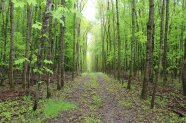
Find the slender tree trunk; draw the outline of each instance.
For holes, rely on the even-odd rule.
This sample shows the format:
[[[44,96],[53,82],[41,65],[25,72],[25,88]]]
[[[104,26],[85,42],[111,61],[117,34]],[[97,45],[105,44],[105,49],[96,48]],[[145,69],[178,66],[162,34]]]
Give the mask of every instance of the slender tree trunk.
[[[131,87],[131,83],[132,79],[131,81],[133,74],[134,76],[134,69],[135,55],[135,43],[136,45],[135,38],[135,7],[136,1],[134,0],[132,0],[132,39],[131,50],[132,48],[131,53],[131,57],[130,70],[128,83],[128,87],[126,88],[130,89]]]
[[[10,51],[9,66],[9,78],[10,88],[13,89],[14,88],[13,75],[13,63],[14,57],[13,59],[14,55],[13,53],[14,51],[14,5],[12,1],[13,0],[10,0]]]
[[[108,33],[107,38],[108,42],[107,47],[108,45],[108,52],[107,56],[112,55],[110,54],[111,52],[111,38],[110,34],[111,36],[110,27],[110,16],[109,14],[107,19],[108,21],[107,20],[108,28],[107,26]],[[111,12],[110,11],[110,1],[108,0],[107,5],[107,13]],[[110,68],[111,64],[111,61],[109,61],[108,68],[108,73],[110,73],[111,67]]]
[[[118,77],[117,75],[118,80],[120,80],[120,76],[121,66],[121,47],[120,34],[120,24],[119,13],[118,0],[116,0],[116,6],[117,20],[117,32],[118,36],[117,34],[118,46],[118,67],[117,65],[118,72],[117,70],[118,73]]]
[[[32,12],[31,5],[27,5],[27,28],[26,41],[26,45],[25,56],[26,60],[25,61],[24,68],[23,83],[23,88],[25,89],[26,88],[26,84],[28,79],[27,80],[28,70],[28,62],[29,64],[28,60],[29,58],[30,44],[31,32],[32,18]]]
[[[124,55],[125,53],[124,62],[124,70],[127,71],[127,37],[126,33],[127,35],[126,30],[126,22],[125,24],[126,18],[126,8],[125,3],[123,8],[124,8],[123,12],[124,10],[124,24],[123,22],[124,26]]]
[[[43,60],[44,50],[44,46],[46,38],[45,34],[46,34],[49,21],[50,15],[49,11],[50,13],[52,6],[52,0],[47,0],[47,2],[44,15],[42,25],[41,31],[41,35],[39,47],[37,62],[37,67],[40,72],[41,70]],[[39,83],[41,80],[41,75],[42,74],[38,73],[38,77],[36,83],[35,99],[34,104],[33,110],[36,110],[38,106],[39,96]]]
[[[186,96],[186,39],[185,37],[184,51],[184,57],[183,68],[182,77],[183,91],[183,95]]]
[[[62,24],[64,25],[60,24],[60,31],[61,37],[60,35],[61,39],[61,61],[60,59],[61,65],[61,87],[64,87],[64,81],[65,77],[64,79],[65,69],[64,62],[65,58],[64,60],[65,49],[65,45],[64,47],[65,43],[65,15],[64,17],[63,15],[62,20],[64,24]],[[65,7],[65,0],[60,1],[62,2],[62,6]]]
[[[6,62],[6,53],[7,39],[7,35],[8,21],[9,11],[10,3],[9,5],[10,1],[9,0],[8,6],[8,10],[6,12],[6,18],[5,23],[4,36],[4,62]]]
[[[160,29],[161,27],[160,32],[160,47],[159,58],[158,73],[158,83],[159,81],[161,76],[162,64],[162,60],[163,48],[164,34],[164,21],[165,7],[165,0],[163,0],[161,11],[161,20]]]
[[[3,13],[1,14],[2,15],[2,29],[1,29],[2,35],[0,35],[1,36],[4,37],[4,32],[5,32],[5,20],[4,20],[4,14],[6,12],[6,9],[5,9],[5,1],[4,0],[1,0],[2,3],[0,4],[1,6],[0,7],[2,7],[0,8],[0,13]],[[5,52],[3,52],[3,50],[1,51],[0,55],[1,56],[0,59],[2,59],[5,64],[6,61],[5,61],[6,55],[5,55]],[[3,71],[4,70],[4,66],[2,66],[2,68],[0,67],[0,77],[3,78],[4,75],[3,74],[4,72]],[[1,81],[0,81],[0,86],[2,86],[3,85],[3,82],[5,80],[1,79]],[[6,42],[4,38],[4,46],[5,46]],[[6,51],[6,47],[4,47],[4,51]]]
[[[102,47],[102,72],[105,72],[105,48],[104,35],[105,37],[104,30],[104,19],[103,12],[101,8],[103,8],[103,3],[101,3],[100,9],[101,23],[101,33]]]
[[[166,84],[167,80],[167,53],[168,43],[167,45],[168,41],[168,37],[169,23],[169,0],[166,0],[166,18],[165,31],[164,46],[163,61],[163,78],[164,86]]]
[[[158,72],[156,76],[156,79],[154,83],[153,92],[151,103],[151,107],[152,109],[154,108],[154,104],[155,100],[156,92],[157,85],[160,80],[161,72],[162,68],[161,70],[162,66],[162,61],[163,47],[162,47],[164,35],[164,12],[165,4],[165,0],[163,0],[161,3],[161,13],[160,17],[161,16],[160,31],[160,50],[159,55],[158,68]]]
[[[51,62],[52,58],[52,47],[53,43],[51,42],[53,42],[52,35],[53,37],[52,32],[52,16],[50,16],[49,23],[49,36],[48,45],[49,43],[48,52],[48,60],[50,60]],[[45,97],[50,98],[51,96],[50,85],[51,77],[51,73],[48,73],[48,76],[46,84],[47,86],[47,96]],[[50,70],[52,68],[50,64],[49,63],[48,67]]]
[[[74,29],[73,40],[73,65],[72,76],[72,80],[74,80],[75,72],[76,71],[75,67],[76,69],[75,64],[76,64],[75,61],[75,52],[76,48],[75,50],[76,38],[76,13],[74,13],[73,21],[74,25],[73,29],[74,27],[73,31]],[[76,9],[76,4],[74,4],[74,9]]]
[[[184,52],[184,33],[186,26],[184,24],[185,20],[182,20],[181,34],[180,41],[180,47],[182,52]],[[182,74],[183,70],[182,72],[183,68],[184,57],[183,55],[180,59],[180,69],[181,67],[179,74],[179,83],[182,77]],[[185,14],[185,4],[186,4],[185,0],[182,0],[182,18],[184,18]]]
[[[77,75],[80,75],[80,66],[81,68],[80,63],[80,33],[81,29],[80,31],[81,25],[81,20],[82,19],[78,18],[77,29],[77,40],[76,45],[77,59],[76,58],[77,62],[76,60],[77,66]]]
[[[115,26],[115,15],[114,11],[115,13],[114,8],[114,4],[113,0],[111,0],[112,4],[112,10],[113,16],[112,20],[113,26],[113,38],[114,52],[114,58],[112,59],[114,59],[113,63],[113,67],[114,71],[113,70],[114,76],[115,79],[116,77],[116,39]]]
[[[148,82],[150,81],[151,73],[152,75],[151,71],[151,68],[150,68],[152,65],[153,50],[152,46],[153,48],[153,33],[154,29],[153,31],[154,25],[154,0],[149,0],[149,19],[147,25],[147,43],[146,58],[146,64],[144,78],[143,85],[142,89],[141,96],[142,99],[146,99],[147,98],[148,88]]]

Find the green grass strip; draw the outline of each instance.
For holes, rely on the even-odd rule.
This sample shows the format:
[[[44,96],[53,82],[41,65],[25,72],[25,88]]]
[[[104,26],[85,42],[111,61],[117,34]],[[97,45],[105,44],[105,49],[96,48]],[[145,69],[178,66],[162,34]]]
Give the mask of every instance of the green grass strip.
[[[64,100],[59,100],[49,99],[44,106],[44,112],[47,118],[48,117],[53,118],[57,117],[59,113],[65,111],[72,110],[78,107],[74,104],[69,102],[62,101]]]

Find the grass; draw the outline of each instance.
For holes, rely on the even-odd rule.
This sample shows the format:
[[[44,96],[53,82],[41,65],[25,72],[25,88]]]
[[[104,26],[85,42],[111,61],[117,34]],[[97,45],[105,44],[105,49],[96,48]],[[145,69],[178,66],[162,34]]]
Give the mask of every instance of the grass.
[[[102,98],[98,96],[94,95],[92,97],[93,102],[91,102],[95,105],[100,107],[102,104]]]
[[[99,119],[91,117],[86,117],[85,119],[85,123],[101,123],[103,122]]]
[[[55,100],[49,99],[44,106],[44,112],[46,116],[47,117],[48,117],[52,118],[57,117],[60,112],[72,110],[78,107],[74,104],[69,102],[66,102],[62,100]]]
[[[119,104],[120,104],[126,107],[131,107],[133,104],[130,100],[124,99],[120,100],[119,99]]]
[[[93,80],[91,83],[91,88],[94,89],[95,89],[99,87],[99,85],[96,80]]]

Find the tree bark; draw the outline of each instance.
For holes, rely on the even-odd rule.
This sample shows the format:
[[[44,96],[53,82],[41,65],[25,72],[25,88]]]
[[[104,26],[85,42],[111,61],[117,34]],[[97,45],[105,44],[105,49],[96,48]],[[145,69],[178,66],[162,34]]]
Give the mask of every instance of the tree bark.
[[[52,48],[53,42],[52,35],[53,37],[52,30],[52,26],[53,28],[52,23],[52,16],[50,16],[49,23],[49,36],[48,45],[49,43],[48,52],[48,60],[50,60],[51,62],[52,58]],[[51,96],[50,84],[51,80],[51,73],[48,73],[48,76],[46,84],[47,86],[47,96],[45,97],[50,98]],[[48,67],[50,70],[52,68],[50,64],[49,63]]]
[[[186,96],[186,39],[185,37],[184,51],[184,57],[183,68],[182,77],[183,91],[183,95]]]
[[[100,8],[101,24],[101,33],[102,47],[102,72],[105,72],[105,40],[104,42],[105,38],[104,27],[104,18],[102,9],[103,7],[103,3],[101,3]]]
[[[13,75],[13,63],[14,57],[13,59],[14,55],[13,53],[14,51],[14,6],[12,0],[10,0],[10,54],[9,58],[10,56],[9,61],[9,77],[10,89],[13,89],[14,88]]]
[[[40,72],[42,67],[42,66],[44,51],[44,47],[46,39],[45,33],[46,34],[49,21],[50,15],[49,11],[50,13],[52,6],[52,0],[47,0],[46,8],[45,11],[42,24],[41,32],[41,36],[40,41],[38,54],[37,61],[37,68]],[[41,80],[41,75],[39,71],[38,76],[36,83],[35,99],[34,104],[33,110],[36,110],[38,105],[39,97],[39,83]]]
[[[147,43],[146,58],[146,64],[144,77],[142,90],[141,94],[141,98],[143,99],[147,99],[148,91],[148,82],[150,81],[151,73],[152,75],[151,71],[151,68],[149,67],[153,66],[152,64],[153,50],[152,45],[153,47],[153,35],[154,29],[153,31],[154,25],[154,0],[149,0],[149,19],[147,25]]]
[[[118,46],[118,63],[117,70],[118,68],[117,75],[118,73],[117,79],[120,80],[120,76],[121,66],[121,43],[120,38],[121,40],[120,35],[120,24],[119,13],[118,0],[116,0],[116,6],[117,20],[117,32],[118,36],[117,34]]]
[[[166,0],[166,18],[165,31],[164,46],[163,61],[163,81],[164,83],[163,84],[165,85],[167,81],[167,52],[168,44],[167,46],[168,41],[168,37],[169,23],[169,0]]]
[[[114,55],[113,60],[114,58],[113,62],[113,66],[114,72],[113,70],[114,76],[115,79],[116,77],[116,39],[115,26],[115,19],[114,8],[114,4],[113,0],[111,0],[112,4],[112,11],[113,15],[112,19],[113,27],[113,39],[114,51]]]
[[[23,86],[21,86],[25,89],[26,89],[26,85],[28,78],[27,80],[28,70],[28,62],[29,64],[28,60],[29,58],[30,44],[31,32],[32,18],[32,10],[31,5],[27,5],[27,27],[26,42],[26,46],[25,55],[26,61],[25,59],[24,69],[23,82]]]
[[[161,19],[160,28],[160,47],[159,47],[160,49],[159,54],[158,69],[158,74],[157,72],[155,83],[154,81],[153,93],[151,101],[151,109],[155,108],[154,107],[154,103],[155,101],[156,91],[157,85],[160,80],[162,67],[162,59],[163,49],[162,45],[163,47],[162,43],[163,45],[164,31],[164,12],[165,4],[165,0],[163,0],[161,3],[161,14],[160,12],[161,16],[160,14]]]
[[[80,75],[80,67],[81,69],[80,62],[80,38],[81,28],[80,30],[81,26],[81,20],[82,19],[78,18],[77,25],[77,39],[76,46],[76,50],[77,56],[76,54],[77,58],[76,60],[77,70],[77,75]]]
[[[135,8],[136,1],[134,0],[132,0],[132,38],[131,51],[131,55],[130,70],[128,84],[127,88],[130,89],[131,87],[131,83],[132,79],[131,81],[133,74],[134,76],[134,68],[135,54],[135,50],[136,52],[135,48],[136,44],[135,37],[135,13],[136,11],[135,10],[136,6]]]
[[[65,69],[64,62],[65,58],[64,60],[65,48],[65,17],[63,14],[62,19],[62,20],[64,24],[61,23],[60,26],[61,42],[61,61],[60,59],[61,65],[61,87],[64,87],[64,81],[65,77],[64,79]],[[60,1],[62,2],[62,6],[65,7],[65,0]]]
[[[75,55],[76,57],[75,52],[76,48],[75,50],[76,46],[75,47],[76,42],[76,13],[74,13],[73,21],[74,25],[73,24],[74,28],[73,26],[74,30],[73,28],[74,31],[73,34],[74,32],[73,37],[73,65],[72,76],[72,80],[74,80],[75,72],[76,70],[75,63],[76,65],[75,60]],[[76,4],[74,4],[74,9],[76,9]]]

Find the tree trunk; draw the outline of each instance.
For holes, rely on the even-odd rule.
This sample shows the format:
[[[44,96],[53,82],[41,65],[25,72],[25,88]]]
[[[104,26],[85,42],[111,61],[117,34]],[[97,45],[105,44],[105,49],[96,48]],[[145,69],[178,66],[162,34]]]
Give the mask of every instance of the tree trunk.
[[[28,60],[29,58],[30,44],[31,32],[32,18],[32,12],[31,5],[27,5],[27,28],[26,41],[26,45],[25,56],[26,60],[25,61],[24,68],[23,83],[23,88],[25,89],[26,88],[26,84],[28,79],[27,80],[28,70],[28,62],[29,64]]]
[[[185,24],[185,20],[182,20],[181,34],[180,41],[180,47],[182,52],[184,52],[184,34],[186,26],[183,24]],[[183,65],[184,57],[183,55],[180,59],[180,67],[181,69],[179,71],[179,83],[182,78],[182,74],[183,70],[182,72],[183,68]],[[182,18],[184,18],[185,14],[185,8],[186,4],[185,0],[182,0]]]
[[[101,3],[100,8],[101,24],[101,33],[102,47],[102,72],[105,72],[105,44],[104,39],[105,41],[104,36],[105,36],[104,31],[104,18],[102,9],[103,7],[103,3]]]
[[[46,8],[45,11],[42,24],[41,32],[41,36],[40,41],[38,54],[37,61],[37,68],[40,72],[41,71],[43,59],[44,51],[44,47],[46,39],[45,33],[46,34],[49,21],[51,8],[52,8],[52,0],[47,0]],[[34,104],[33,110],[36,110],[38,105],[39,97],[39,83],[41,80],[41,75],[39,71],[38,76],[36,83],[35,99]]]
[[[134,73],[134,68],[135,54],[135,44],[136,46],[135,37],[135,8],[136,4],[135,6],[136,2],[135,0],[132,0],[132,41],[131,48],[132,46],[131,57],[130,70],[128,84],[127,88],[130,89],[131,87],[131,81],[133,80],[131,80]]]
[[[167,44],[168,40],[168,36],[169,24],[169,0],[166,0],[166,18],[165,31],[164,46],[163,61],[163,81],[164,83],[163,84],[165,85],[167,81],[167,51],[168,45]]]
[[[72,76],[72,80],[74,80],[75,72],[76,70],[75,63],[76,65],[75,60],[75,55],[76,57],[75,52],[76,48],[75,50],[76,38],[76,13],[74,13],[74,18],[73,16],[74,21],[73,19],[74,26],[73,29],[74,27],[73,31],[74,29],[73,40],[73,65]],[[76,9],[76,4],[74,4],[74,9]]]
[[[113,59],[114,59],[113,63],[113,67],[114,71],[113,70],[114,76],[115,79],[116,77],[116,39],[115,26],[115,19],[114,8],[114,4],[113,0],[111,0],[112,4],[112,10],[113,16],[112,20],[113,26],[113,39],[114,51],[114,55]]]
[[[146,57],[146,64],[144,78],[142,90],[141,94],[141,98],[143,99],[147,99],[148,91],[148,82],[150,81],[151,73],[152,75],[151,71],[151,68],[149,67],[153,66],[152,64],[153,50],[152,45],[153,47],[153,33],[154,29],[153,31],[154,25],[154,0],[149,0],[149,19],[147,25],[147,42]]]
[[[60,31],[61,37],[60,35],[61,39],[61,50],[60,48],[61,52],[61,55],[60,53],[61,57],[60,61],[61,65],[61,87],[64,87],[64,80],[65,69],[64,66],[65,68],[64,63],[65,58],[64,60],[65,49],[65,45],[64,47],[65,43],[65,16],[62,16],[62,20],[64,24],[61,23],[60,26]],[[65,0],[60,1],[62,2],[62,6],[65,7]]]
[[[49,43],[48,52],[48,60],[50,60],[51,62],[52,58],[52,48],[53,42],[52,35],[53,37],[52,32],[52,16],[50,16],[49,23],[49,36],[48,45]],[[50,98],[51,96],[50,85],[51,77],[51,73],[48,73],[48,76],[46,84],[47,86],[47,96],[45,97]],[[48,67],[50,70],[52,68],[50,64],[49,63]]]
[[[108,28],[107,26],[108,33],[107,38],[108,42],[107,47],[108,45],[108,50],[107,57],[112,54],[110,54],[111,52],[111,37],[110,24],[110,15],[108,15],[107,19],[108,21],[107,22],[108,26],[107,24]],[[110,4],[109,0],[108,0],[107,5],[107,13],[111,12],[110,11]],[[109,61],[108,65],[107,69],[108,67],[108,72],[110,75],[111,65],[111,61]]]
[[[80,75],[80,66],[81,68],[80,63],[80,33],[81,29],[80,31],[81,25],[81,20],[82,19],[78,18],[77,25],[77,38],[76,47],[77,57],[76,61],[77,59],[76,63],[77,67],[77,75]]]
[[[158,72],[156,76],[156,79],[154,83],[153,92],[151,103],[151,107],[152,109],[154,108],[154,104],[155,100],[156,92],[157,85],[160,80],[161,72],[162,65],[162,61],[163,47],[162,47],[164,35],[164,12],[165,4],[165,0],[163,0],[161,3],[161,13],[160,17],[161,16],[160,31],[160,47],[159,58],[158,65],[158,69],[157,73]]]
[[[118,46],[118,67],[117,65],[118,72],[117,70],[118,73],[118,77],[117,75],[118,80],[120,80],[120,76],[121,66],[121,47],[120,34],[120,24],[119,13],[118,0],[116,0],[116,6],[117,20],[117,32],[118,36],[117,34]]]
[[[14,58],[13,60],[14,54],[13,55],[14,47],[14,6],[12,0],[10,0],[10,51],[9,66],[9,77],[10,89],[13,89],[14,88],[13,77],[13,62]]]
[[[183,91],[183,95],[186,96],[186,39],[185,37],[184,51],[184,57],[183,68],[182,77]]]

